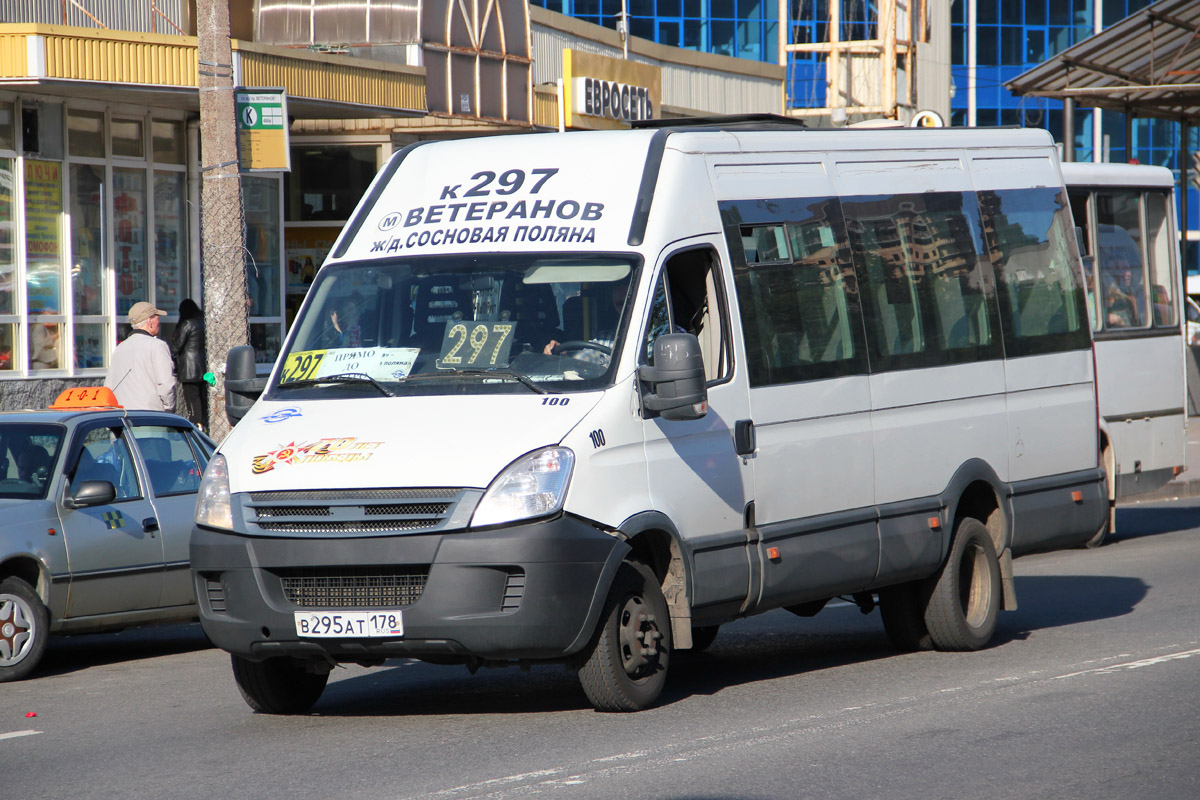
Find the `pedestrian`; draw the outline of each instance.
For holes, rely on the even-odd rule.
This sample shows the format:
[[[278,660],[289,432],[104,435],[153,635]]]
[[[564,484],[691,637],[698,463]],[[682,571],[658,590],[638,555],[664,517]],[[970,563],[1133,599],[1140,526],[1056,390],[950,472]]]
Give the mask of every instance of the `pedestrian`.
[[[207,424],[207,386],[203,379],[206,364],[204,323],[202,311],[192,299],[186,298],[179,304],[179,320],[172,338],[171,348],[179,384],[176,411],[201,428]]]
[[[170,348],[167,343],[157,338],[160,328],[160,318],[166,314],[146,301],[139,301],[130,308],[128,319],[133,329],[130,336],[120,343],[113,352],[104,386],[112,389],[120,405],[128,409],[173,411],[175,404],[175,379]]]

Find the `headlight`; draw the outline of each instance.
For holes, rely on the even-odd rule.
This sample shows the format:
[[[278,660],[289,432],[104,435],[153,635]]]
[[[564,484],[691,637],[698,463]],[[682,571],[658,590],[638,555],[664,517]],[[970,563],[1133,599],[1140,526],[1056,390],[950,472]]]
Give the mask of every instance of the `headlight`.
[[[574,454],[569,448],[551,447],[525,455],[506,468],[490,485],[476,509],[472,519],[471,527],[481,527],[553,514],[560,510],[563,504],[573,468]]]
[[[234,529],[226,458],[219,454],[213,457],[205,469],[199,489],[195,514],[195,522],[199,525],[230,530]]]

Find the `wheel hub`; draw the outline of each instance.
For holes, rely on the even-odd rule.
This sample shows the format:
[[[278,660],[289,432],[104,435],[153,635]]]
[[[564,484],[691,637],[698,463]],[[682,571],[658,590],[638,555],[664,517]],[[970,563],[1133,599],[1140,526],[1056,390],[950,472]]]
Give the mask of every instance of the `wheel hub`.
[[[635,675],[645,670],[656,662],[658,653],[658,644],[663,636],[657,625],[655,615],[648,610],[641,597],[630,597],[626,602],[620,618],[620,638],[623,664],[628,675]]]
[[[15,662],[23,656],[25,648],[32,639],[30,632],[33,625],[27,621],[22,608],[18,603],[6,599],[0,602],[0,662]]]

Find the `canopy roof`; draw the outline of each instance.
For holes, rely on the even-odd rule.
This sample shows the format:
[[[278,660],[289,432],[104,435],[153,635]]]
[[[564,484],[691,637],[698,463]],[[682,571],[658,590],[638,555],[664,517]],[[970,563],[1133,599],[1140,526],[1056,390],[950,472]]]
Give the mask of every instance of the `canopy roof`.
[[[1200,3],[1195,0],[1160,0],[1005,83],[1012,94],[1076,100],[1077,105],[1099,107],[1133,113],[1140,117],[1160,117],[1197,123],[1200,119]]]

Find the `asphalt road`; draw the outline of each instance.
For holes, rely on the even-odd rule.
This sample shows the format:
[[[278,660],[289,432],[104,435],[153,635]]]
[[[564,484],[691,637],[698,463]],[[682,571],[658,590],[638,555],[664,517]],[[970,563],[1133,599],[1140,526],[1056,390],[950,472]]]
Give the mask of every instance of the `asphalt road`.
[[[196,624],[58,639],[34,679],[0,686],[0,798],[442,798],[773,798],[1200,798],[1200,500],[1122,507],[1117,540],[1097,551],[1073,551],[1025,557],[1015,562],[1020,610],[1003,614],[992,647],[974,654],[891,652],[878,617],[841,604],[807,620],[779,611],[724,627],[708,654],[678,654],[660,707],[635,715],[593,713],[573,676],[560,667],[480,671],[397,661],[376,669],[338,669],[312,715],[288,718],[254,714],[239,697],[224,654],[209,648]]]

